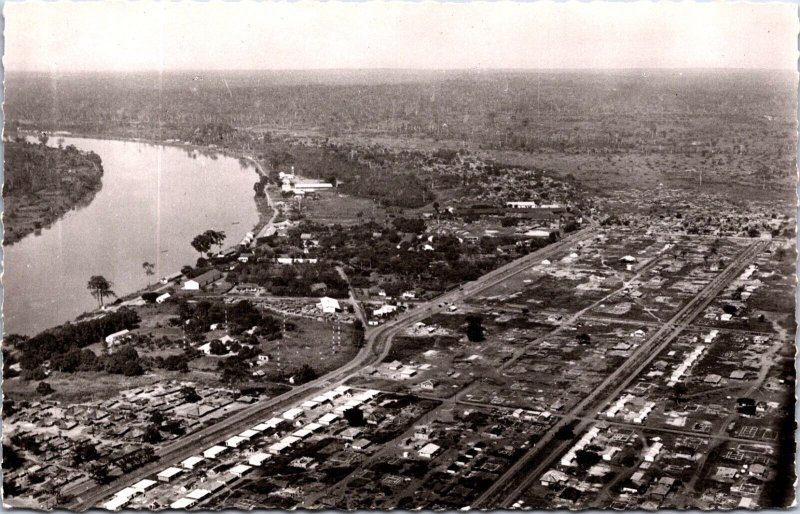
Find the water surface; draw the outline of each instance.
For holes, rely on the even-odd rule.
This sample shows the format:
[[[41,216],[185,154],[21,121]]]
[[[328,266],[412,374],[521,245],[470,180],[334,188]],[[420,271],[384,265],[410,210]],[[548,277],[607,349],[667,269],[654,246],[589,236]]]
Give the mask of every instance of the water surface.
[[[186,264],[194,264],[199,254],[189,244],[195,235],[207,229],[223,230],[227,235],[226,245],[238,243],[258,220],[253,188],[257,178],[255,171],[234,158],[204,155],[182,148],[123,141],[51,137],[49,144],[73,144],[81,150],[94,151],[102,158],[104,170],[102,188],[88,206],[70,212],[38,235],[32,234],[4,249],[4,333],[32,334],[72,319],[97,305],[85,287],[91,275],[102,275],[112,282],[116,294],[130,293],[165,275],[178,271]],[[155,263],[155,275],[147,278],[142,267],[144,261]]]

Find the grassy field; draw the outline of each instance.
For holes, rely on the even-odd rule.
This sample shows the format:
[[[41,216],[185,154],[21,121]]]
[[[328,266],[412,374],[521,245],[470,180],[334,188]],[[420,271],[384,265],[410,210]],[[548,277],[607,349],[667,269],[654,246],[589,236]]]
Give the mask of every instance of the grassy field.
[[[266,377],[276,378],[299,368],[304,364],[308,364],[320,375],[337,368],[343,365],[354,357],[358,350],[352,343],[352,333],[349,325],[340,324],[338,333],[340,344],[333,345],[334,337],[337,332],[334,323],[321,322],[304,319],[295,321],[297,328],[293,331],[286,331],[282,339],[261,343],[262,352],[271,356],[270,362],[260,367],[265,373]]]
[[[351,225],[373,220],[379,223],[383,223],[387,215],[385,209],[371,200],[337,193],[321,193],[317,199],[305,200],[303,204],[304,213],[309,220],[323,224],[330,225],[334,224]]]
[[[122,375],[115,375],[99,372],[83,372],[71,374],[56,372],[52,373],[45,381],[50,384],[54,392],[46,397],[51,400],[60,401],[68,404],[85,402],[95,400],[102,400],[116,396],[119,392],[128,389],[142,387],[170,380],[192,381],[199,383],[209,383],[213,377],[204,372],[183,374],[160,370],[137,377],[126,377]],[[5,380],[3,384],[3,391],[6,397],[15,400],[39,400],[43,397],[35,391],[39,381],[22,381],[19,377]]]

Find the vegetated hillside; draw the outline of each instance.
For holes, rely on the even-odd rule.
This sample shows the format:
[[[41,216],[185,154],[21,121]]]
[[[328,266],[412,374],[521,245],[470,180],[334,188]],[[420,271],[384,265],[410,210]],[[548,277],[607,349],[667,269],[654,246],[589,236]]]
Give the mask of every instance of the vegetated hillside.
[[[4,244],[11,244],[33,231],[48,225],[68,211],[77,206],[88,204],[100,188],[103,171],[100,157],[92,152],[82,152],[72,145],[61,148],[48,147],[43,143],[35,144],[20,140],[5,142],[4,183],[3,195],[5,204],[4,222],[5,228]]]
[[[484,151],[517,153],[534,158],[534,163],[569,168],[604,179],[616,173],[662,180],[662,173],[688,180],[703,175],[710,185],[716,180],[758,184],[790,185],[794,177],[796,74],[776,71],[628,71],[598,72],[491,72],[405,73],[283,74],[275,72],[188,74],[78,75],[11,74],[7,80],[7,116],[11,127],[28,126],[157,138],[181,137],[211,121],[240,129],[258,127],[263,130],[307,132],[330,138],[351,135],[405,140],[456,141]],[[225,135],[201,130],[200,137]]]

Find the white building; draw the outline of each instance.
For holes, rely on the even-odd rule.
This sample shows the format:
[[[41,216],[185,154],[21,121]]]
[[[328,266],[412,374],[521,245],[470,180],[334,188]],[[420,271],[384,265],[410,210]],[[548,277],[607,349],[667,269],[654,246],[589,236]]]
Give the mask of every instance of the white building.
[[[299,408],[293,408],[286,411],[282,414],[282,417],[287,420],[293,420],[297,418],[303,414],[303,410]]]
[[[174,502],[170,505],[170,509],[175,510],[185,510],[194,507],[197,501],[190,498],[184,497]]]
[[[193,456],[188,458],[181,462],[180,466],[188,470],[192,470],[199,464],[204,461],[204,458],[199,456]]]
[[[158,481],[163,482],[170,482],[174,478],[184,472],[184,469],[176,467],[170,467],[158,473],[157,477]]]
[[[428,443],[419,450],[419,456],[423,458],[431,459],[439,452],[441,448],[437,445],[433,443]]]
[[[128,504],[132,499],[118,496],[115,496],[103,504],[102,508],[111,511],[119,511]]]
[[[228,447],[216,445],[204,451],[203,454],[204,457],[210,459],[216,459],[218,456],[227,451]]]
[[[204,273],[192,279],[185,281],[183,287],[184,290],[199,290],[221,279],[222,277],[222,273],[215,269]]]
[[[334,313],[340,310],[339,302],[335,299],[328,297],[322,297],[318,305],[319,309],[324,313]]]
[[[386,304],[377,309],[373,310],[373,315],[381,317],[396,312],[398,307],[394,305],[390,305]]]
[[[235,476],[240,478],[252,470],[252,466],[241,464],[230,469],[230,473]]]
[[[258,467],[262,465],[265,461],[271,458],[271,454],[259,452],[250,456],[248,463],[252,466],[256,466]]]
[[[106,342],[108,346],[113,346],[116,344],[118,344],[125,339],[130,335],[130,331],[126,329],[125,330],[119,331],[109,335],[105,338],[105,342]]]
[[[517,209],[521,209],[536,208],[538,203],[532,201],[511,201],[506,202],[507,208]]]
[[[247,440],[239,436],[235,436],[225,441],[225,445],[231,448],[236,448],[238,447],[245,442]]]

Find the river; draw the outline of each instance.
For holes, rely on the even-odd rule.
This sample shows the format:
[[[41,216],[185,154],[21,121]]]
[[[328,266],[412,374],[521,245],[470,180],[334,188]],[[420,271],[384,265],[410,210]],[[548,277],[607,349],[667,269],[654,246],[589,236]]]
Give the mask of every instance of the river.
[[[114,291],[120,295],[131,293],[188,264],[194,264],[199,255],[189,244],[194,236],[207,229],[222,230],[227,234],[226,246],[238,243],[258,221],[253,185],[257,180],[257,172],[247,163],[227,156],[205,155],[190,149],[128,141],[51,137],[49,144],[72,144],[82,150],[93,151],[101,157],[104,169],[102,188],[88,206],[71,211],[39,234],[32,234],[4,249],[4,333],[32,334],[72,319],[97,306],[87,289],[87,282],[92,275],[102,275],[112,282]],[[147,277],[141,264],[147,261],[155,264],[155,275]]]

